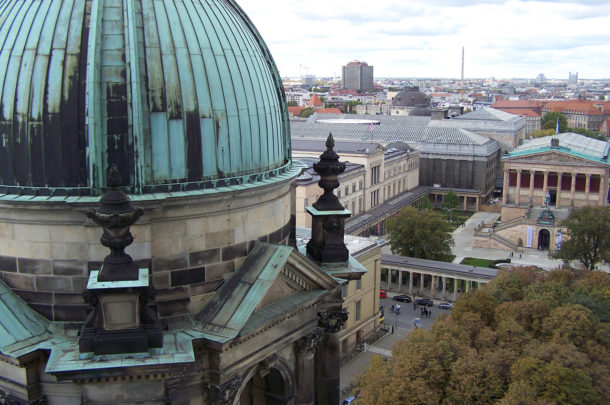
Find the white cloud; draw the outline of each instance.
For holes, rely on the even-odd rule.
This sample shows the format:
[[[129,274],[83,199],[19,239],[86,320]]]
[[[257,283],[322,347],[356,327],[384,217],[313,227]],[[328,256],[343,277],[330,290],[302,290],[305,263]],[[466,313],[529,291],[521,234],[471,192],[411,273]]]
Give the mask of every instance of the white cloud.
[[[581,78],[595,78],[610,77],[610,3],[600,0],[580,1],[470,0],[466,2],[443,0],[376,1],[364,0],[244,0],[239,3],[255,24],[268,45],[283,77],[308,73],[318,76],[340,75],[342,65],[354,59],[364,60],[375,67],[375,77],[459,77],[461,64],[461,46],[465,47],[465,77],[533,77],[542,72],[548,77],[567,78],[569,71],[578,72]]]

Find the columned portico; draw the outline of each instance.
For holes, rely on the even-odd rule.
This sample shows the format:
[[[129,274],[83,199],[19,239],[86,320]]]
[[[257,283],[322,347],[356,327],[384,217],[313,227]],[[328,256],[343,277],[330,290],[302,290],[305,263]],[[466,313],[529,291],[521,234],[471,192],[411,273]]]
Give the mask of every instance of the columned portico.
[[[608,188],[608,178],[610,174],[610,154],[605,142],[595,140],[573,133],[564,133],[557,136],[534,139],[520,146],[501,159],[504,165],[503,200],[504,206],[519,206],[530,205],[544,207],[546,195],[550,196],[549,205],[559,208],[571,206],[576,207],[587,205],[603,206],[607,204]],[[521,189],[527,187],[528,191]],[[528,196],[528,201],[523,197]]]

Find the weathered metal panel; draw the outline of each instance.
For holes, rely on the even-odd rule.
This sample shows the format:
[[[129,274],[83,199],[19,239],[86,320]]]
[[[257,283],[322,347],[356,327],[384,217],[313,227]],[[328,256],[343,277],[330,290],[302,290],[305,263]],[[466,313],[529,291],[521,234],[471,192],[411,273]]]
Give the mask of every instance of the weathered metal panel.
[[[170,148],[169,152],[170,156],[170,174],[172,179],[186,179],[186,155],[184,131],[184,120],[180,119],[169,119],[168,124],[169,144]]]
[[[170,30],[168,26],[169,23],[163,2],[155,0],[155,13],[157,21],[157,27],[159,34],[159,40],[162,58],[163,75],[165,82],[165,89],[168,117],[170,119],[182,119],[182,105],[181,94],[176,57]]]
[[[200,118],[201,138],[201,152],[203,168],[203,176],[217,176],[217,169],[216,152],[217,148],[216,135],[216,130],[213,118]]]
[[[166,103],[164,79],[161,58],[161,51],[154,7],[154,3],[151,1],[141,3],[142,9],[144,35],[146,46],[146,59],[148,96],[149,100],[150,110],[153,113],[162,111],[166,111]]]
[[[169,147],[169,143],[167,121],[167,112],[154,112],[150,114],[151,128],[153,176],[156,181],[165,180],[170,180]]]

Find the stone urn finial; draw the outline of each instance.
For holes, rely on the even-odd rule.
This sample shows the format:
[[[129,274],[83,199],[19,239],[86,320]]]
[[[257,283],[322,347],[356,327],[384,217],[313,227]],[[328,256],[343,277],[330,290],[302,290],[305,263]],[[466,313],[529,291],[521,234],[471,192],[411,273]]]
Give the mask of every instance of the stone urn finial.
[[[113,281],[138,280],[139,269],[131,257],[123,250],[133,242],[133,237],[129,228],[143,215],[143,209],[131,207],[129,197],[120,189],[121,181],[118,169],[114,164],[109,172],[107,184],[109,188],[100,199],[100,210],[90,210],[87,214],[95,223],[103,227],[104,231],[100,240],[102,244],[110,249],[111,253],[105,257],[103,266],[98,277],[99,281]]]

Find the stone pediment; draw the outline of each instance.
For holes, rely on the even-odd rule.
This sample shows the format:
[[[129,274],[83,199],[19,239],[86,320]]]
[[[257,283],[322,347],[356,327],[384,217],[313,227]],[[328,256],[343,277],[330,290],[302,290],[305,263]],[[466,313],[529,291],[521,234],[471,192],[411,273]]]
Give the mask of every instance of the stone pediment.
[[[548,152],[538,153],[505,158],[505,161],[513,163],[519,163],[521,162],[529,164],[533,163],[537,163],[553,165],[587,166],[599,166],[594,162],[588,159],[568,154],[555,151],[550,151]]]
[[[277,307],[295,301],[305,300],[323,295],[337,286],[337,281],[313,262],[291,247],[258,242],[242,264],[224,283],[213,297],[194,318],[201,323],[202,332],[209,338],[219,342],[225,342],[238,336],[245,325],[257,312],[269,307]]]

